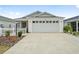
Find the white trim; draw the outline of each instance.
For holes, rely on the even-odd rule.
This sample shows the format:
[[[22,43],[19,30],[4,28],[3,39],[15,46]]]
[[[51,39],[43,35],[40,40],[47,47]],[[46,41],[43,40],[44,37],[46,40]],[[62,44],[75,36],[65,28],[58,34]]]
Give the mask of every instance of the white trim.
[[[60,31],[58,32],[63,32],[63,20],[60,20],[59,23],[60,27]]]
[[[76,21],[76,32],[78,32],[78,21]]]
[[[32,21],[30,20],[28,20],[28,32],[32,32]]]

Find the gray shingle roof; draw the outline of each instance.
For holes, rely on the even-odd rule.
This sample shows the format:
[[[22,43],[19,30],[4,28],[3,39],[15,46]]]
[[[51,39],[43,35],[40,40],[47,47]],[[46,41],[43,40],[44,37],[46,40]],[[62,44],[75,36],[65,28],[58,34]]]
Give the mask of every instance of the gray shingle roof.
[[[56,16],[46,12],[44,12],[39,15],[37,16],[40,17],[49,17],[47,18],[52,17],[58,17]]]
[[[47,18],[52,17],[58,17],[60,16],[56,16],[46,12],[35,11],[37,12],[34,12],[26,16],[25,16],[17,19],[25,19],[29,17],[41,18],[44,17],[46,18],[47,16]]]
[[[72,17],[64,20],[65,21],[72,20],[79,19],[79,16],[74,16],[76,17]]]
[[[33,17],[38,15],[42,13],[43,12],[37,11],[35,12],[34,12],[30,14],[23,17],[21,18]]]
[[[15,22],[15,19],[8,18],[3,16],[0,16],[0,21],[6,21],[11,22]]]

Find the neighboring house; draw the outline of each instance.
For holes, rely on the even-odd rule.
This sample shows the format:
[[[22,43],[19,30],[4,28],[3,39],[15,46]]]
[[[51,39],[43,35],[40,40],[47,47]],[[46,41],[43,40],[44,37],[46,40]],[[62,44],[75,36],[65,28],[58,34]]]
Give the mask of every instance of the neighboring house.
[[[23,27],[26,31],[27,32],[63,32],[63,21],[64,17],[56,16],[46,12],[44,12],[37,11],[33,13],[23,17],[17,19],[18,25],[17,23],[18,29],[21,28],[22,29]]]
[[[15,31],[16,25],[14,19],[11,19],[6,17],[0,16],[0,36],[4,35],[6,31],[10,31],[11,33],[11,35],[15,35]]]
[[[64,24],[67,25],[67,24],[71,24],[71,25],[73,29],[73,31],[78,32],[79,30],[79,16],[77,16],[64,20]]]

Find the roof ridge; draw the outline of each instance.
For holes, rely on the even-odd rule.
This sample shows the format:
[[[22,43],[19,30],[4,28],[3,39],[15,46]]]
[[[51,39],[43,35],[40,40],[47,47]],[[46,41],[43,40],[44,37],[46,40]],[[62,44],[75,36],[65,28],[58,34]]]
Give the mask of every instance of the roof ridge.
[[[70,20],[76,18],[78,18],[79,16],[78,14],[77,16],[71,17],[64,20]]]
[[[46,15],[47,13],[47,15],[56,17],[56,16],[50,13],[46,12],[42,12],[40,15],[40,16],[44,14]]]
[[[3,16],[0,15],[0,20],[5,21],[15,21],[15,19],[10,18]]]
[[[20,18],[25,18],[31,16],[32,16],[37,13],[38,14],[43,13],[40,11],[37,11],[33,12],[23,17]]]

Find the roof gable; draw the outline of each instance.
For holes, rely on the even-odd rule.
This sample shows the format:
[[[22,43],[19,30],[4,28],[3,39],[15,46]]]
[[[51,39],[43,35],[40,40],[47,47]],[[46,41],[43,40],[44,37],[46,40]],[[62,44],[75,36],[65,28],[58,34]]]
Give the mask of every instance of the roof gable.
[[[38,15],[42,13],[43,12],[37,11],[35,12],[34,12],[30,14],[23,17],[21,18],[33,17]]]
[[[56,16],[46,12],[44,12],[39,15],[37,16],[40,17],[58,17]]]
[[[37,11],[35,12],[34,12],[26,16],[19,18],[17,19],[21,19],[32,18],[32,17],[35,18],[51,18],[55,17],[59,18],[61,16],[56,16],[51,14],[47,12],[43,12]],[[63,18],[63,17],[62,16],[62,18]]]

